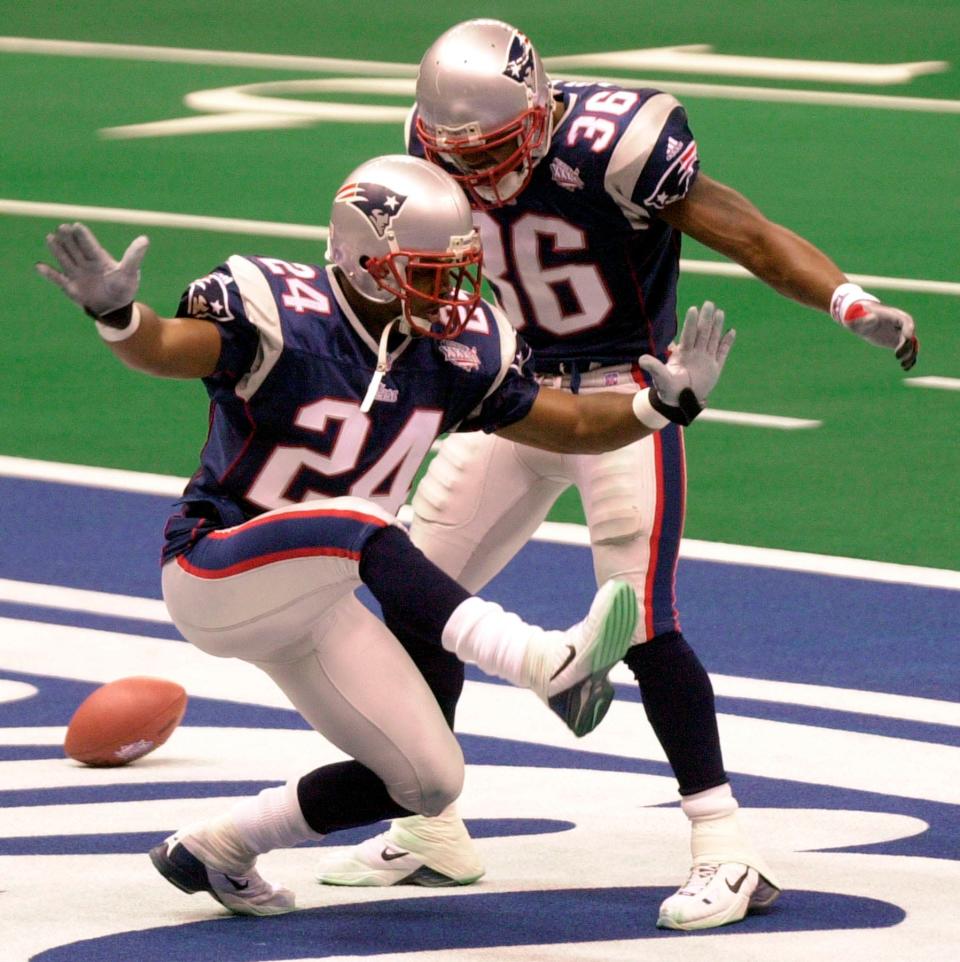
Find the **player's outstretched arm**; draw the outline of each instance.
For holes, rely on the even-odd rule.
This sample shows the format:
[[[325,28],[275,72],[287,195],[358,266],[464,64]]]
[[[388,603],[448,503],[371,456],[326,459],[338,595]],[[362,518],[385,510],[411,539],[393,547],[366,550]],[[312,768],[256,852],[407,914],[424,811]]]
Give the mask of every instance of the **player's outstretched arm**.
[[[782,294],[808,306],[827,312],[840,324],[874,345],[893,350],[905,371],[914,365],[919,348],[912,317],[901,310],[881,304],[877,298],[851,283],[836,264],[813,244],[786,228],[769,220],[748,200],[736,191],[700,173],[686,198],[667,207],[660,215],[671,225],[738,263]]]
[[[162,318],[146,305],[134,301],[140,280],[140,266],[149,245],[148,239],[142,235],[131,242],[119,262],[108,253],[85,224],[61,224],[46,240],[59,269],[41,262],[36,265],[37,272],[56,285],[95,321],[97,331],[118,358],[130,367],[158,376],[188,378],[205,376],[214,372],[220,351],[220,337],[217,328],[210,322],[188,318]]]
[[[653,433],[671,422],[687,426],[699,414],[719,377],[735,338],[735,331],[723,332],[724,314],[707,301],[700,310],[693,306],[688,310],[679,340],[666,363],[648,355],[641,357],[637,364],[650,374],[654,386],[631,395],[607,392],[586,395],[541,388],[530,411],[524,419],[496,432],[519,443],[563,453],[598,453],[620,447]]]

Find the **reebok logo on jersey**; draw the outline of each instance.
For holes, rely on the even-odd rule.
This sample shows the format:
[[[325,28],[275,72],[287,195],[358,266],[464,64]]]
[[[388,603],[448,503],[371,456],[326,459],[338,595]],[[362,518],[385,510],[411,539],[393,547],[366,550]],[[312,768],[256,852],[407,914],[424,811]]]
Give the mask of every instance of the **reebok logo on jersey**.
[[[666,158],[668,161],[673,159],[680,151],[684,146],[683,142],[672,137],[668,137],[666,152]]]
[[[550,168],[552,179],[561,187],[571,192],[583,188],[584,184],[579,172],[579,168],[573,168],[568,164],[559,158],[555,158],[550,164]]]
[[[379,383],[375,397],[375,400],[379,402],[396,403],[399,396],[399,391],[395,388],[390,388],[381,383]]]
[[[358,182],[344,185],[335,196],[334,203],[349,203],[366,216],[378,237],[382,238],[395,216],[399,213],[407,198],[398,192],[389,190],[380,184]]]
[[[439,348],[445,359],[450,363],[466,371],[474,371],[480,369],[480,361],[476,347],[468,346],[452,341],[440,341]]]

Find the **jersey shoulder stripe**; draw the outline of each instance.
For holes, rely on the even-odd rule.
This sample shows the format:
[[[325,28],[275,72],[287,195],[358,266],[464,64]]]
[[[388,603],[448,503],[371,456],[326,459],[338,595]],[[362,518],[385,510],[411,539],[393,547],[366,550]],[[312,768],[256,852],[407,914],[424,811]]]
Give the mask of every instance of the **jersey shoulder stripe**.
[[[670,116],[681,104],[671,95],[660,91],[648,100],[639,108],[622,133],[612,152],[604,179],[605,189],[618,205],[632,224],[637,227],[643,226],[649,218],[649,212],[634,200],[635,189],[660,140]]]
[[[280,358],[284,345],[282,324],[275,296],[262,270],[248,257],[235,255],[228,258],[227,265],[235,281],[242,300],[247,321],[256,329],[259,337],[259,347],[253,365],[237,382],[235,393],[246,402],[255,394]]]

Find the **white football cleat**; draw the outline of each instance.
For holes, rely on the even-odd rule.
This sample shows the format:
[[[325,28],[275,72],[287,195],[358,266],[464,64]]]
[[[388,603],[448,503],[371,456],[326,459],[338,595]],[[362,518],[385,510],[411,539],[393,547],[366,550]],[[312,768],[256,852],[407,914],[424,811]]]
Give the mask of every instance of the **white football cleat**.
[[[463,822],[456,816],[427,817],[415,815],[394,820],[388,831],[362,842],[345,855],[333,855],[322,864],[317,874],[317,880],[323,884],[349,886],[368,886],[417,885],[428,887],[441,887],[472,884],[486,872]]]
[[[594,729],[604,717],[614,696],[614,690],[608,678],[609,672],[624,656],[631,645],[638,618],[638,603],[633,587],[622,581],[608,581],[599,589],[585,619],[563,632],[545,632],[538,638],[530,639],[523,668],[530,685],[578,738]]]
[[[728,862],[723,863],[703,862],[694,865],[689,877],[682,887],[661,904],[656,927],[688,931],[717,927],[742,920],[751,909],[769,907],[780,894],[780,889],[752,867],[742,863]]]
[[[150,858],[157,871],[172,884],[188,894],[206,892],[235,914],[263,916],[287,913],[295,909],[295,897],[293,891],[267,882],[255,869],[255,859],[244,865],[237,864],[234,871],[217,859],[222,871],[210,865],[210,839],[200,838],[200,833],[183,830],[170,836],[150,851]]]

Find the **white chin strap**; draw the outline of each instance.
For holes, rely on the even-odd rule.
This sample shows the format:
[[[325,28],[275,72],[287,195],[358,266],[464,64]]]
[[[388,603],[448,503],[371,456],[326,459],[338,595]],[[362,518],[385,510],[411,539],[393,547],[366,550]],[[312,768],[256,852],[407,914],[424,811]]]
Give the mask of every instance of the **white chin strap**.
[[[410,326],[403,317],[392,319],[382,331],[379,341],[376,368],[360,407],[361,413],[368,413],[374,402],[383,378],[389,369],[388,352],[388,345],[389,337],[395,325],[401,334],[410,334]]]

